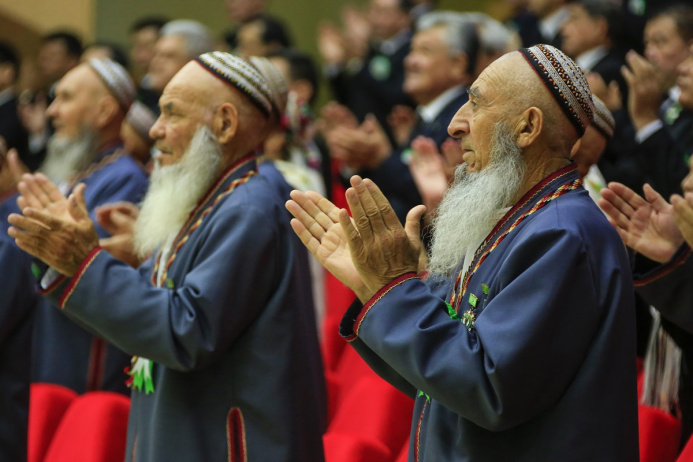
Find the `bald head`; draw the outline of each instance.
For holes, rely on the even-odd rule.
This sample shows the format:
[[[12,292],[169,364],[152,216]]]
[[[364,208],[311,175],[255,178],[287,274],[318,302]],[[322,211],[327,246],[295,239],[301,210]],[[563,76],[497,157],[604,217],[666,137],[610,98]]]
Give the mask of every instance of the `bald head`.
[[[160,160],[163,165],[178,162],[186,151],[199,125],[209,126],[213,134],[218,138],[224,157],[231,161],[237,157],[243,155],[259,145],[266,135],[267,118],[248,98],[235,88],[216,77],[196,61],[189,61],[171,80],[166,86],[160,99],[161,115],[150,131],[150,136],[157,141],[157,146],[162,153]]]
[[[52,118],[57,135],[68,138],[73,138],[86,129],[98,135],[103,132],[110,132],[115,127],[119,128],[125,115],[116,99],[111,93],[104,82],[90,65],[83,63],[68,72],[60,81],[56,87],[55,98],[47,110],[47,114]]]

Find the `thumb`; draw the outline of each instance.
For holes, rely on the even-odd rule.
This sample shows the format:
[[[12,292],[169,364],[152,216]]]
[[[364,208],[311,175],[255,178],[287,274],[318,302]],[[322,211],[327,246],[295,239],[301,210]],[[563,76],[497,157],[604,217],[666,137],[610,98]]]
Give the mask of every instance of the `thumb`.
[[[83,183],[79,183],[73,190],[68,199],[68,209],[70,214],[75,221],[80,221],[84,219],[89,217],[84,196],[84,192],[87,186]]]
[[[126,214],[119,210],[115,210],[111,215],[111,220],[113,224],[121,233],[131,231],[133,227],[135,221],[135,217]]]
[[[664,211],[670,204],[655,190],[650,185],[646,183],[643,187],[643,191],[647,202],[651,204],[655,211],[660,212]]]
[[[423,205],[418,205],[410,210],[407,214],[405,222],[405,231],[407,235],[412,243],[420,243],[420,226],[421,218],[426,210],[426,207]]]

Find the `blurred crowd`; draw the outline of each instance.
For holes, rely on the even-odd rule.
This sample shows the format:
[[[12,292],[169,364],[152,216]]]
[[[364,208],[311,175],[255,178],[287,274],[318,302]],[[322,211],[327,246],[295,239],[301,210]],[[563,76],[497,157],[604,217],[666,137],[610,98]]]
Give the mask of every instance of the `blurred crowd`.
[[[295,47],[292,32],[279,14],[269,14],[264,0],[224,0],[231,26],[223,37],[216,36],[205,24],[184,18],[148,17],[136,21],[129,30],[129,50],[108,41],[85,43],[75,34],[57,29],[43,36],[38,56],[19,56],[9,44],[0,44],[0,198],[5,202],[16,200],[16,187],[25,172],[41,172],[65,192],[93,172],[85,168],[97,158],[108,164],[128,155],[128,186],[99,192],[105,196],[86,203],[98,224],[103,247],[126,260],[115,237],[127,209],[99,213],[99,206],[118,201],[139,202],[161,150],[155,143],[160,96],[169,82],[191,59],[213,50],[229,51],[242,58],[265,57],[280,71],[288,86],[285,108],[277,125],[256,150],[261,163],[271,163],[293,190],[316,191],[344,207],[343,193],[352,174],[373,179],[387,197],[402,223],[411,207],[425,203],[422,232],[424,244],[431,238],[427,229],[465,154],[448,133],[448,123],[468,98],[469,87],[490,63],[509,51],[543,42],[560,48],[583,69],[595,98],[596,118],[571,153],[588,190],[598,202],[600,190],[615,180],[639,193],[647,183],[665,198],[683,193],[682,182],[689,173],[689,159],[693,149],[693,6],[675,1],[646,2],[610,0],[515,0],[509,4],[510,18],[493,18],[479,11],[441,11],[434,0],[374,0],[342,8],[339,22],[321,22],[315,30],[318,57]],[[62,317],[55,308],[33,301],[38,307],[33,311],[6,309],[0,313],[0,349],[12,334],[31,367],[31,381],[62,384],[77,391],[108,390],[129,393],[121,374],[131,359],[113,346],[95,344],[90,333],[74,333],[78,327]],[[668,361],[651,361],[646,380],[654,388],[672,374],[681,386],[670,387],[666,396],[652,392],[650,402],[683,420],[682,443],[693,433],[693,399],[678,396],[693,389],[693,333],[663,318],[646,301],[637,298],[638,357],[647,358],[651,338],[665,339]],[[326,293],[326,277],[320,264],[310,259],[311,283],[318,332],[324,342],[337,335],[333,326],[324,322],[334,310],[341,312],[354,296],[336,302],[334,294]],[[119,103],[112,107],[96,103],[85,77],[78,75],[80,65],[105,61],[109,64],[100,73]],[[17,87],[22,60],[36,62],[31,88]],[[326,84],[330,100],[320,108],[317,104],[321,84]],[[106,357],[99,370],[92,370],[95,353]],[[16,370],[16,383],[26,381],[29,371]],[[21,421],[26,421],[26,409],[12,404]],[[4,457],[0,446],[0,460],[21,460],[18,452]],[[6,234],[6,214],[0,214],[2,234]],[[31,318],[34,328],[25,328]]]

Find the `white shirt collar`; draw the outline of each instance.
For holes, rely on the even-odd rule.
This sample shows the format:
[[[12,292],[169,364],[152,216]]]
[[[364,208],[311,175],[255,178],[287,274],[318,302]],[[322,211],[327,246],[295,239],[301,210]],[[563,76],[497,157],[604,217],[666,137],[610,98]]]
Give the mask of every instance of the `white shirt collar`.
[[[569,18],[569,12],[566,6],[560,8],[546,18],[540,20],[538,26],[542,36],[549,40],[555,38],[558,34],[562,25]]]
[[[0,91],[0,105],[2,105],[11,100],[15,95],[14,88],[10,87],[4,90]]]
[[[392,55],[396,52],[409,41],[410,37],[410,29],[405,29],[386,40],[380,43],[375,47],[381,52],[388,56]]]
[[[441,94],[428,104],[424,105],[420,105],[416,110],[423,121],[428,123],[433,121],[443,110],[447,105],[466,90],[464,86],[461,85],[450,88]]]
[[[598,46],[579,55],[575,60],[575,61],[580,67],[584,72],[588,72],[592,70],[595,65],[605,56],[608,54],[608,49],[603,46]]]

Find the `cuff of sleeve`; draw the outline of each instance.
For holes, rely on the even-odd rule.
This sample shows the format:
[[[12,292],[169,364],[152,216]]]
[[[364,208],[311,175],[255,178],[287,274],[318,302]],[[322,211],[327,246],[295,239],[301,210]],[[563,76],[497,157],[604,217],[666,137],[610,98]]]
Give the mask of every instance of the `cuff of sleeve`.
[[[656,268],[641,275],[634,274],[634,286],[638,287],[646,285],[670,273],[685,262],[689,257],[691,253],[691,249],[685,242],[676,252],[669,262],[657,266]]]
[[[49,268],[45,275],[39,282],[39,287],[38,294],[45,296],[51,293],[63,283],[67,279],[63,274],[58,273],[56,277],[50,278],[50,283],[44,284],[44,283],[49,281],[46,279],[46,275],[52,270]]]
[[[88,267],[90,266],[103,249],[97,245],[89,254],[82,263],[75,274],[70,281],[67,287],[59,299],[58,305],[60,309],[64,309],[65,305],[77,286]]]
[[[651,136],[657,131],[663,127],[662,121],[658,119],[646,125],[636,132],[635,137],[636,142],[639,144],[643,143],[646,140]]]
[[[348,308],[340,324],[340,335],[348,342],[355,340],[358,336],[360,327],[366,316],[373,307],[379,301],[389,292],[394,288],[406,281],[419,278],[416,273],[406,273],[398,277],[380,289],[364,306],[357,300]]]

